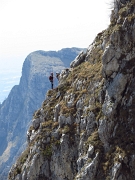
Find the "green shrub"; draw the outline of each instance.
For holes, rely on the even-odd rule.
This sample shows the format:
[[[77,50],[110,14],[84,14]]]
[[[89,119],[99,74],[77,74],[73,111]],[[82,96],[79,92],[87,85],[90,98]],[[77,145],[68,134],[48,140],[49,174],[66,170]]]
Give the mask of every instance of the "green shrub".
[[[46,146],[45,149],[42,150],[42,154],[47,158],[50,158],[52,154],[52,148],[50,144]]]

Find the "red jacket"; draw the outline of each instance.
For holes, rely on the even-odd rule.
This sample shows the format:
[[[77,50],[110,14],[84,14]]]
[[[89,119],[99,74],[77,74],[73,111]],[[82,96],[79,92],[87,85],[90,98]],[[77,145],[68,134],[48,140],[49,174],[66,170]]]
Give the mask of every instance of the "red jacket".
[[[49,77],[50,82],[53,82],[53,76],[52,75],[50,76]]]

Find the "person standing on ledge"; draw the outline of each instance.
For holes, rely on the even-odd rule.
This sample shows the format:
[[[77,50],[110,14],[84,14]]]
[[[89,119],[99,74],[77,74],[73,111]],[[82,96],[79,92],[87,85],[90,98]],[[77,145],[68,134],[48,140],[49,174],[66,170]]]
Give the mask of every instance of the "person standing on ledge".
[[[59,82],[59,79],[60,73],[58,72],[56,72],[56,77]]]
[[[50,79],[52,90],[53,88],[53,73],[51,73],[50,77],[49,75],[49,81]]]

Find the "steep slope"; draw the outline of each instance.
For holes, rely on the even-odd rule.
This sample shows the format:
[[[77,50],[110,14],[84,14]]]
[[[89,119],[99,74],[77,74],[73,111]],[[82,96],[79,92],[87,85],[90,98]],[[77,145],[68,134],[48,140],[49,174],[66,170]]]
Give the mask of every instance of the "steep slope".
[[[71,68],[62,72],[60,76],[60,82],[57,88],[47,92],[46,98],[41,107],[35,113],[32,120],[32,124],[27,133],[29,143],[26,149],[11,168],[8,179],[21,180],[27,179],[32,180],[98,180],[135,180],[135,118],[134,114],[135,110],[135,60],[135,0],[118,0],[114,2],[114,9],[112,12],[110,26],[104,31],[98,34],[91,46],[87,50],[86,54],[82,53],[71,63]]]
[[[45,98],[46,91],[51,87],[49,82],[48,77],[53,70],[54,74],[56,71],[60,71],[64,68],[77,56],[81,49],[77,48],[66,48],[57,52],[53,51],[46,52],[44,51],[37,51],[30,54],[25,60],[23,65],[22,74],[19,85],[13,87],[8,97],[2,104],[0,108],[0,166],[0,179],[7,179],[6,177],[8,173],[10,167],[20,152],[22,152],[24,142],[26,142],[26,132],[30,124],[30,120],[34,111],[40,107],[42,102]],[[54,85],[56,87],[57,83],[58,83],[56,77]],[[67,62],[66,63],[62,61],[62,58],[65,58]],[[67,52],[69,53],[67,57]]]

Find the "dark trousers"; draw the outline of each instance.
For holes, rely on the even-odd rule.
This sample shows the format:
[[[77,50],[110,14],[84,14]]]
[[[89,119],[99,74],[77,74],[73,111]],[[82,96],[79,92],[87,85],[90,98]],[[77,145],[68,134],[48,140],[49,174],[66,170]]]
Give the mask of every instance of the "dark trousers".
[[[53,90],[53,82],[51,82],[51,87]]]

